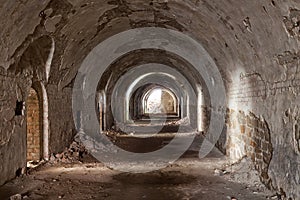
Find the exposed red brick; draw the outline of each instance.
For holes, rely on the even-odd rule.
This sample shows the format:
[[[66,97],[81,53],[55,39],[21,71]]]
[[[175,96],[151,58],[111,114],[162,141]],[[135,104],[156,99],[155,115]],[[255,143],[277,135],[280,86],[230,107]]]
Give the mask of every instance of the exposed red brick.
[[[35,90],[31,89],[26,103],[27,105],[27,156],[27,160],[40,160],[40,150],[41,152],[40,146],[41,142],[41,138],[40,131],[41,133],[40,126],[40,112],[39,101],[38,96]]]

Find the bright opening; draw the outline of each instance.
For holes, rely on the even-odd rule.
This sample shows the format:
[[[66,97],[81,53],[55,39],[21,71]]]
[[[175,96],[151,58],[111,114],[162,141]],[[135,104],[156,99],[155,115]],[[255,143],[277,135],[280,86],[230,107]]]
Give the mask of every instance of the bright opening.
[[[150,92],[148,99],[146,101],[146,113],[154,113],[152,114],[164,113],[164,109],[162,105],[162,90],[160,89],[154,89],[154,90]]]
[[[146,94],[143,101],[144,111],[145,114],[172,114],[177,113],[177,100],[175,96],[169,91],[165,89],[161,88],[155,88],[146,93]]]

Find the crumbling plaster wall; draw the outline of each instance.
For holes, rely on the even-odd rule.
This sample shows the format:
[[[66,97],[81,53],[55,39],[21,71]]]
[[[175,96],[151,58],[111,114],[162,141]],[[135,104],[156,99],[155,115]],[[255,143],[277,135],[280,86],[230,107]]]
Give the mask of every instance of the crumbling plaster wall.
[[[298,200],[300,193],[299,179],[300,175],[299,168],[300,159],[299,148],[299,131],[298,126],[299,120],[298,110],[300,97],[298,93],[293,93],[293,86],[288,87],[291,88],[281,92],[282,88],[278,89],[280,92],[266,97],[248,97],[242,98],[243,102],[238,103],[238,108],[232,109],[228,112],[228,118],[227,125],[228,129],[227,136],[227,150],[228,154],[233,160],[237,160],[245,156],[249,156],[255,164],[258,171],[261,172],[261,180],[269,187],[276,190],[281,196],[291,197]],[[251,109],[241,109],[246,107],[245,99],[255,102]]]
[[[18,169],[26,167],[26,124],[25,115],[15,116],[16,101],[24,102],[26,99],[30,88],[31,82],[30,78],[28,78],[21,76],[14,76],[13,74],[9,74],[5,73],[4,69],[0,67],[0,172],[0,185],[6,181],[15,177]]]
[[[45,27],[40,24],[45,21],[41,16],[41,12],[47,5],[49,1],[32,1],[28,2],[10,1],[3,1],[0,9],[1,17],[1,33],[0,47],[1,51],[0,60],[0,93],[1,97],[0,102],[0,171],[0,185],[13,178],[19,173],[21,168],[26,168],[26,102],[32,82],[40,82],[43,84],[48,84],[49,67],[51,63],[51,59],[53,48],[53,41],[47,32]],[[15,113],[17,100],[24,103],[20,116]],[[51,130],[55,133],[59,133],[63,130],[69,130],[65,127],[57,126]],[[63,111],[62,106],[53,105],[54,113],[58,110]],[[71,140],[67,141],[64,138],[62,146],[68,145]],[[55,149],[52,151],[60,151],[62,147]],[[54,141],[58,140],[54,137],[50,138]],[[50,116],[54,119],[58,119],[54,116]],[[49,99],[51,102],[52,95]]]
[[[231,85],[229,96],[231,100],[231,105],[236,109],[230,109],[227,114],[227,123],[228,131],[227,150],[230,157],[234,160],[242,158],[244,156],[249,156],[255,164],[258,171],[261,172],[261,179],[269,188],[274,189],[285,198],[299,199],[300,195],[300,168],[299,139],[299,102],[300,98],[299,71],[300,58],[297,53],[286,52],[274,56],[276,60],[273,67],[279,67],[283,69],[282,73],[278,73],[277,77],[269,77],[268,75],[255,72],[245,73],[241,73],[239,79],[236,83]]]

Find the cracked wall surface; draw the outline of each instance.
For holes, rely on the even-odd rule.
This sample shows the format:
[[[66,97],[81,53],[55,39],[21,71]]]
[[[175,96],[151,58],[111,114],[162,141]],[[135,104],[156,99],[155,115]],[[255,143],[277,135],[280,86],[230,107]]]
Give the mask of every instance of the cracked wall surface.
[[[247,115],[242,111],[229,110],[227,114],[227,125],[230,131],[228,131],[228,139],[227,141],[228,155],[232,158],[237,160],[247,156],[252,160],[255,165],[256,170],[259,172],[261,180],[268,188],[273,188],[272,181],[268,174],[269,167],[271,160],[273,156],[273,148],[271,140],[271,134],[268,123],[262,118],[255,116],[252,112]]]
[[[0,174],[0,184],[2,184],[6,181],[14,177],[18,169],[26,167],[26,148],[26,121],[24,115],[17,115],[15,110],[17,101],[22,102],[26,100],[27,96],[26,96],[30,88],[31,80],[25,77],[20,76],[16,76],[9,74],[0,73],[0,115],[0,163],[2,163],[0,166],[1,173]]]
[[[289,11],[289,15],[284,17],[284,22],[286,29],[286,30],[291,37],[296,37],[294,38],[300,39],[300,10],[299,10],[295,8],[290,8]]]
[[[236,83],[231,85],[229,95],[234,107],[244,108],[244,111],[237,112],[233,110],[234,114],[230,111],[228,117],[228,137],[227,150],[233,159],[238,159],[246,155],[249,156],[255,164],[262,157],[255,154],[249,154],[249,150],[253,150],[253,145],[257,150],[254,151],[262,154],[263,161],[269,161],[265,163],[261,167],[257,166],[258,171],[265,171],[261,175],[262,181],[268,186],[276,190],[284,198],[298,199],[300,192],[299,180],[300,175],[299,168],[299,128],[298,124],[299,104],[299,54],[297,52],[287,51],[277,55],[274,55],[275,61],[280,69],[279,73],[275,76],[271,77],[263,73],[253,72],[241,72],[237,79]],[[261,119],[267,122],[268,129],[263,129],[263,133],[269,132],[269,139],[272,151],[266,151],[262,149],[268,145],[257,142],[257,136],[253,135],[253,130],[249,130],[249,125],[245,126],[245,111],[250,113],[254,119]],[[245,134],[254,140],[250,144],[245,144]],[[254,132],[260,132],[259,121],[254,127]],[[268,138],[263,138],[258,141],[264,141]],[[238,148],[230,146],[238,144]],[[281,173],[284,168],[285,174]]]
[[[192,37],[201,43],[215,61],[222,75],[228,98],[228,108],[235,111],[234,117],[243,118],[248,116],[263,126],[244,141],[245,151],[237,154],[251,156],[248,152],[249,141],[261,134],[271,134],[267,144],[272,147],[272,157],[265,156],[267,165],[254,160],[265,181],[270,182],[276,191],[284,191],[286,197],[300,199],[299,172],[299,127],[296,109],[300,101],[299,56],[299,18],[300,2],[296,0],[259,0],[247,1],[189,0],[185,1],[173,0],[155,0],[151,1],[137,0],[104,0],[100,1],[82,0],[43,0],[21,1],[1,1],[0,11],[1,15],[0,22],[0,75],[0,156],[0,184],[14,177],[16,169],[25,166],[26,150],[26,131],[24,116],[15,116],[16,101],[26,101],[32,82],[39,81],[45,85],[49,100],[50,154],[62,151],[71,141],[75,131],[72,115],[72,105],[71,98],[73,81],[84,58],[95,46],[107,38],[123,31],[139,27],[162,27],[180,31]],[[242,148],[227,148],[225,142],[229,135],[236,136],[242,135],[243,128],[236,129],[230,124],[225,131],[219,143],[220,148],[226,149],[228,153]],[[173,58],[163,54],[157,55],[157,61],[163,60],[164,63],[174,63]],[[137,59],[142,56],[133,54],[132,57]],[[44,66],[51,63],[50,69]],[[265,143],[256,142],[257,146]]]

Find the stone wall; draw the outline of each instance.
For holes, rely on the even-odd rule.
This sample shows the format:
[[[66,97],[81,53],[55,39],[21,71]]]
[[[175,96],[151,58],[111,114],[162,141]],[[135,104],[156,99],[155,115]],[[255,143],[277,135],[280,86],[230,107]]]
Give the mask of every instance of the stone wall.
[[[174,98],[167,92],[163,90],[162,89],[161,104],[162,102],[164,112],[169,113],[174,113],[179,112],[176,109],[176,105],[179,103],[176,101],[176,97]]]
[[[209,107],[204,105],[202,105],[201,108],[201,117],[202,117],[201,121],[202,125],[202,129],[205,135],[206,132],[207,133],[210,123],[210,113],[211,111]]]
[[[245,156],[249,157],[253,162],[257,171],[259,172],[261,180],[267,187],[275,191],[283,197],[287,198],[297,199],[300,197],[299,184],[300,178],[299,165],[300,161],[299,142],[298,107],[294,105],[291,101],[286,101],[285,96],[278,96],[277,101],[273,99],[267,99],[266,105],[271,105],[268,109],[269,113],[263,108],[264,106],[259,105],[260,110],[255,108],[255,113],[263,113],[260,115],[256,115],[251,112],[246,112],[239,110],[229,109],[227,117],[227,142],[226,144],[228,156],[235,162]],[[276,104],[282,104],[282,108],[276,110],[275,108]],[[272,123],[268,123],[271,121],[275,121]],[[300,100],[299,97],[295,99]]]
[[[76,133],[75,124],[73,120],[72,105],[72,88],[66,88],[59,90],[57,86],[49,84],[47,87],[48,98],[49,102],[49,111],[50,133],[50,153],[59,153],[65,149],[65,147],[69,146],[73,139],[73,137]]]
[[[33,102],[29,100],[26,109],[26,101],[28,97],[32,82],[31,81],[32,77],[25,77],[21,75],[7,74],[7,72],[0,67],[0,172],[0,185],[15,177],[18,170],[26,167],[26,160],[27,156],[26,154],[27,148],[26,110]],[[58,91],[56,85],[48,85],[47,88],[49,107],[50,135],[50,145],[49,143],[50,153],[55,153],[63,151],[71,142],[75,133],[76,133],[73,120],[72,111],[72,104],[71,100],[72,94],[72,89],[68,88]],[[17,104],[22,105],[21,113],[17,113]],[[37,117],[37,113],[35,113],[35,117]],[[34,129],[38,129],[36,125]]]
[[[233,84],[229,86],[229,96],[231,109],[228,110],[227,123],[228,134],[227,137],[227,150],[231,159],[237,160],[244,156],[249,156],[255,164],[261,176],[262,181],[269,187],[275,190],[283,197],[295,199],[300,199],[300,170],[299,165],[300,161],[299,144],[299,115],[300,89],[299,57],[299,53],[287,51],[274,56],[277,61],[275,67],[281,67],[282,71],[273,78],[263,73],[245,71],[240,74],[239,79]]]
[[[21,113],[16,113],[16,108],[17,100],[22,105],[26,100],[27,96],[31,83],[29,78],[7,74],[0,66],[0,172],[0,185],[6,181],[15,177],[18,170],[22,168],[26,167],[26,125],[24,107],[20,109]]]

